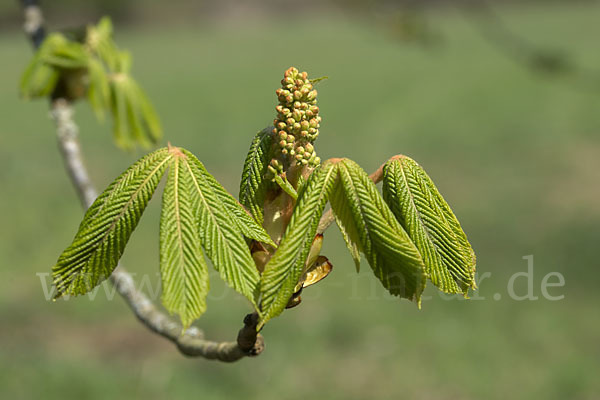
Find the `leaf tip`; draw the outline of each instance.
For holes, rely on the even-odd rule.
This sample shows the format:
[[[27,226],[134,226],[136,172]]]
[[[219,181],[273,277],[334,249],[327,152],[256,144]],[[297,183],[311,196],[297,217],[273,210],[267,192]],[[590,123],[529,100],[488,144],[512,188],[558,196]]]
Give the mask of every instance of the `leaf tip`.
[[[168,153],[173,156],[179,158],[186,159],[187,157],[184,153],[181,148],[174,146],[169,141],[167,144]]]

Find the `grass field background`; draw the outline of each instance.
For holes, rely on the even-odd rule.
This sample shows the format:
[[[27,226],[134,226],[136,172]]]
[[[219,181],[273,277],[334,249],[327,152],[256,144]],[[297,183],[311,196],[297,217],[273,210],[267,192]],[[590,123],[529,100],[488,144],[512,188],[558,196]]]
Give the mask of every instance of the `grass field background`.
[[[46,103],[19,100],[16,80],[32,55],[28,44],[18,31],[0,35],[0,161],[0,397],[6,399],[133,399],[235,398],[258,399],[508,399],[597,399],[600,395],[600,313],[598,244],[600,240],[600,53],[598,49],[600,6],[588,3],[568,6],[506,7],[500,9],[510,28],[542,46],[564,48],[578,64],[595,72],[598,79],[576,80],[539,75],[513,61],[487,42],[460,13],[450,10],[431,12],[430,23],[443,38],[437,46],[425,47],[400,41],[383,26],[362,19],[332,15],[289,20],[261,18],[248,22],[234,19],[199,25],[117,27],[117,41],[134,54],[134,72],[157,106],[168,141],[193,151],[232,193],[237,194],[241,164],[253,134],[273,120],[277,85],[284,70],[292,64],[314,76],[330,76],[318,89],[323,122],[317,150],[322,159],[347,155],[370,172],[395,153],[405,153],[423,164],[457,214],[477,254],[479,275],[487,273],[472,301],[444,298],[429,287],[422,307],[387,296],[365,264],[358,276],[336,227],[327,234],[323,252],[334,262],[333,275],[305,293],[303,304],[269,323],[264,331],[267,347],[262,356],[230,365],[182,357],[171,345],[140,326],[120,298],[108,299],[101,291],[93,302],[86,297],[53,303],[45,300],[41,281],[65,246],[71,241],[83,212],[64,173]],[[122,153],[112,145],[109,122],[100,126],[84,103],[75,107],[89,168],[101,189],[144,152]],[[197,323],[210,339],[233,340],[249,307],[212,274],[208,311]],[[146,272],[155,285],[158,271],[158,202],[155,198],[130,242],[123,261],[139,277]],[[507,287],[512,274],[526,271],[529,254],[534,260],[533,288],[536,301],[510,299]],[[545,274],[560,272],[566,285],[548,289],[551,295],[565,298],[555,302],[543,298],[540,287]],[[518,278],[514,290],[521,295],[528,290],[525,278]]]

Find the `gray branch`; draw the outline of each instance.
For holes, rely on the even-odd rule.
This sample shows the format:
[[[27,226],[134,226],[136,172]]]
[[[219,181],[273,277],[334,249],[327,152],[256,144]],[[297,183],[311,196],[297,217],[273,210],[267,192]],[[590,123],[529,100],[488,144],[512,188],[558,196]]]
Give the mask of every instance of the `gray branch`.
[[[189,356],[195,356],[227,362],[232,362],[248,356],[256,356],[264,350],[264,340],[256,331],[258,317],[256,313],[247,315],[244,321],[244,327],[239,331],[237,341],[233,342],[218,342],[205,340],[202,331],[195,327],[191,327],[182,333],[182,325],[159,310],[143,292],[137,290],[132,276],[119,264],[109,278],[117,291],[130,307],[140,322],[152,331],[174,343],[182,354]],[[67,99],[57,98],[51,102],[51,116],[56,125],[58,144],[67,172],[85,210],[93,203],[97,196],[97,192],[93,185],[86,168],[78,138],[78,128],[73,119],[73,110]],[[35,0],[22,0],[25,19],[24,29],[37,49],[45,37],[42,12]]]

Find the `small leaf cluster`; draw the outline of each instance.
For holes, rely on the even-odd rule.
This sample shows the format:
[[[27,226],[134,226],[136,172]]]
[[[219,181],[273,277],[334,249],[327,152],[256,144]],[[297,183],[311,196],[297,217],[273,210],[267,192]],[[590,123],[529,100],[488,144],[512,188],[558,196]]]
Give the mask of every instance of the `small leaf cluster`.
[[[109,18],[103,17],[97,25],[87,26],[84,34],[77,38],[75,34],[51,33],[44,40],[24,72],[20,84],[20,90],[23,98],[38,98],[42,97],[63,98],[72,101],[86,97],[99,120],[103,120],[106,113],[110,114],[114,120],[113,135],[118,147],[129,149],[138,144],[146,147],[158,141],[162,135],[162,129],[156,111],[145,93],[131,75],[131,57],[129,53],[118,48],[112,38],[112,25]]]

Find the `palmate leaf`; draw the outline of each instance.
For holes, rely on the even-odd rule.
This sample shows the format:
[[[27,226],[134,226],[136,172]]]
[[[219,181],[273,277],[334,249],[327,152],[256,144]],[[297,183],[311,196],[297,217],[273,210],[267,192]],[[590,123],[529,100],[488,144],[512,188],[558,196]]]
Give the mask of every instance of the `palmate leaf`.
[[[123,252],[129,238],[135,228],[147,204],[151,198],[172,156],[167,149],[160,149],[140,159],[120,176],[101,194],[87,211],[71,245],[62,253],[52,270],[54,283],[57,290],[56,297],[64,295],[77,295],[86,293],[111,274]]]
[[[253,140],[244,164],[242,175],[239,195],[240,203],[249,210],[252,215],[257,222],[262,225],[263,221],[263,208],[266,191],[271,182],[265,178],[270,160],[270,150],[272,143],[272,136],[271,132],[274,127],[268,127],[257,133]]]
[[[163,194],[160,228],[160,267],[162,283],[162,303],[169,312],[174,312],[180,315],[184,329],[206,311],[206,298],[209,289],[208,272],[207,267],[201,247],[201,243],[196,221],[199,208],[199,196],[195,193],[194,183],[186,158],[179,150],[174,148],[171,152],[174,156],[170,166],[167,182]]]
[[[261,309],[264,315],[259,325],[259,329],[270,319],[280,314],[285,308],[303,271],[323,210],[337,182],[337,165],[332,162],[325,162],[309,177],[304,189],[299,195],[298,201],[281,242],[276,252],[266,265],[261,278]]]
[[[424,260],[430,280],[443,291],[449,293],[462,293],[466,295],[469,288],[474,288],[475,258],[474,253],[457,219],[425,171],[413,160],[405,156],[399,156],[388,161],[384,167],[383,192],[385,200],[400,223],[406,230],[419,250]]]
[[[332,208],[337,217],[337,222],[341,224],[341,228],[352,248],[360,248],[364,253],[374,273],[391,294],[400,296],[420,303],[420,297],[426,282],[425,268],[420,254],[408,235],[394,217],[390,210],[381,197],[374,184],[363,170],[354,162],[344,158],[338,164],[340,187],[332,199]]]
[[[206,170],[201,162],[191,153],[186,150],[180,149],[185,156],[184,162],[193,182],[194,195],[198,197],[197,223],[201,242],[204,249],[223,279],[233,288],[250,300],[253,305],[257,307],[256,299],[258,295],[259,275],[243,235],[237,223],[232,223],[231,213],[222,202],[222,196],[218,193],[226,191]]]

